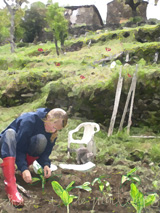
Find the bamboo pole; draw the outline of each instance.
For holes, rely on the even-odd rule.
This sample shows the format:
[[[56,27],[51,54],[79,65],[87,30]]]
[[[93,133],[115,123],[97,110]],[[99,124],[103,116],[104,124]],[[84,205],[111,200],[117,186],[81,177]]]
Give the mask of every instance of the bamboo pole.
[[[130,127],[132,123],[132,119],[133,107],[134,102],[135,92],[136,87],[137,75],[136,77],[138,70],[138,66],[136,63],[136,70],[133,77],[133,88],[131,89],[133,89],[132,93],[131,104],[130,108],[128,122],[127,129],[127,133],[129,136],[130,131]]]
[[[115,99],[113,112],[112,115],[109,128],[108,133],[108,137],[112,135],[115,122],[118,109],[119,105],[120,97],[122,88],[123,78],[121,75],[122,70],[122,66],[121,66],[119,74],[119,78],[117,86]]]

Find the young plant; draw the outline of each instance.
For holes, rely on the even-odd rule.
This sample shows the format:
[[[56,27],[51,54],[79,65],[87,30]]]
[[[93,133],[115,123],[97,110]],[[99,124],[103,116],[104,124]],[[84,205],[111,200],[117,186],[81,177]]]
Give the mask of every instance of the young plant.
[[[143,193],[139,191],[135,184],[133,183],[131,183],[130,188],[131,186],[130,194],[132,199],[131,203],[134,208],[136,209],[137,213],[141,213],[142,209],[148,206],[153,204],[155,201],[157,196],[159,196],[155,193],[153,194],[149,194],[145,199]]]
[[[38,177],[32,177],[32,183],[41,181],[42,185],[42,191],[44,194],[44,188],[46,181],[45,177],[44,176],[44,172],[41,166],[37,171],[36,173],[40,176]]]
[[[133,168],[132,170],[127,173],[127,175],[122,175],[121,182],[122,186],[126,181],[131,181],[131,182],[135,181],[139,183],[140,183],[140,178],[136,176],[131,175],[137,170],[137,168]]]
[[[104,181],[100,180],[106,176],[101,176],[97,178],[95,178],[92,182],[92,187],[97,181],[99,185],[99,189],[102,194],[105,186],[106,186],[107,193],[108,192],[110,192],[111,191],[110,184],[108,181],[104,180],[102,180]]]
[[[66,188],[66,189],[68,192],[72,190],[73,188],[77,188],[82,189],[87,191],[91,191],[92,189],[87,185],[90,185],[90,182],[86,182],[82,184],[84,185],[76,186],[72,186],[75,182],[76,181],[72,181]]]
[[[158,187],[158,181],[156,180],[155,179],[152,183],[153,186],[157,191]]]
[[[83,189],[87,191],[91,191],[91,188],[87,186],[91,183],[87,182],[80,186],[73,186],[75,187],[71,186],[76,182],[74,181],[73,181],[67,186],[65,190],[62,187],[57,181],[53,181],[51,182],[54,192],[55,190],[55,192],[61,199],[65,206],[67,206],[67,213],[69,213],[69,204],[72,203],[73,199],[77,198],[77,196],[71,195],[70,196],[68,192],[72,190],[74,188],[78,188]]]

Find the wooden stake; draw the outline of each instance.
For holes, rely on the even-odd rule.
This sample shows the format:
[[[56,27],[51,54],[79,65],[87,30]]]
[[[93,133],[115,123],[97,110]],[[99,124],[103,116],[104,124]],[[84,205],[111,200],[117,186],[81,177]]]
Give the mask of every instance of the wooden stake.
[[[117,85],[117,86],[115,99],[113,112],[112,115],[110,123],[110,126],[108,132],[108,137],[112,135],[114,126],[117,113],[120,99],[121,92],[122,88],[123,78],[121,75],[122,69],[122,65],[120,69],[118,84]]]
[[[133,111],[133,107],[135,94],[136,84],[137,79],[136,75],[138,70],[138,66],[136,63],[136,70],[133,77],[133,81],[132,96],[131,103],[129,115],[127,128],[127,132],[128,136],[130,132],[130,127],[132,123],[132,119],[131,121]]]
[[[149,139],[160,138],[160,136],[146,136],[140,135],[142,136],[130,136],[128,137],[137,138],[144,138]]]
[[[128,93],[127,98],[124,109],[121,120],[120,125],[118,131],[122,131],[123,126],[125,117],[126,115],[129,103],[133,89],[134,85],[134,81],[135,75],[133,75],[133,76],[130,88]]]

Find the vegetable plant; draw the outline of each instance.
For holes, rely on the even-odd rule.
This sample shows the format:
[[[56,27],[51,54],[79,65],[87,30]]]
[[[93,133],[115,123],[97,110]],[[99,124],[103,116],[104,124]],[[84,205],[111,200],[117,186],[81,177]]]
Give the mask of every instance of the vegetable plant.
[[[91,191],[91,188],[87,185],[91,184],[89,182],[85,182],[83,185],[79,186],[72,186],[75,182],[76,181],[72,181],[66,188],[67,189],[63,189],[63,188],[57,181],[53,181],[52,182],[51,181],[52,187],[55,192],[61,199],[65,206],[67,206],[67,213],[69,213],[69,204],[72,203],[73,199],[78,198],[78,197],[73,195],[69,195],[69,191],[70,191],[74,188],[78,188],[83,189],[87,191]]]
[[[156,180],[155,179],[152,183],[153,186],[157,191],[158,187],[158,181]]]
[[[97,181],[99,185],[99,189],[102,194],[105,186],[106,186],[107,193],[108,192],[112,191],[111,190],[110,183],[109,182],[105,180],[100,180],[106,176],[104,176],[103,175],[99,177],[94,179],[91,184],[92,184],[92,187]]]
[[[131,203],[134,208],[136,209],[137,213],[141,213],[142,209],[148,206],[153,204],[155,202],[156,198],[158,195],[156,193],[152,194],[150,194],[146,197],[144,197],[143,193],[139,191],[135,184],[133,183],[131,183],[130,188],[131,186],[130,194],[132,199]]]
[[[44,176],[44,172],[42,168],[43,167],[39,168],[37,171],[37,175],[38,173],[39,177],[32,177],[32,183],[41,181],[42,185],[42,190],[44,193],[44,186],[46,182],[46,180]]]
[[[87,191],[91,191],[92,189],[87,185],[90,185],[90,182],[86,182],[82,184],[84,185],[76,186],[72,186],[75,182],[76,181],[72,181],[66,188],[66,189],[68,192],[72,190],[73,188],[77,188],[82,189]]]
[[[133,174],[137,169],[138,168],[133,168],[132,170],[127,173],[127,175],[122,175],[121,182],[122,186],[126,181],[131,181],[131,182],[135,181],[139,183],[140,183],[140,178],[136,176],[133,175]]]

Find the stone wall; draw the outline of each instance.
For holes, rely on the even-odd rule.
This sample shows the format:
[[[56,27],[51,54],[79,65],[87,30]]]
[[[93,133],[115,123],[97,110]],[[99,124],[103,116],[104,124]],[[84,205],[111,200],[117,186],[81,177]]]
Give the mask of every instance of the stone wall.
[[[130,6],[129,5],[125,5],[123,0],[115,0],[107,4],[107,14],[106,23],[109,24],[117,24],[125,22],[130,18],[132,17],[132,11]],[[143,20],[145,20],[147,19],[146,14],[147,2],[142,2],[137,8],[137,16],[141,16]]]
[[[94,120],[95,122],[104,124],[107,128],[109,125],[114,105],[115,95],[117,84],[118,76],[112,80],[110,85],[103,86],[99,88],[94,85],[93,87],[89,86],[84,89],[79,88],[79,91],[73,91],[73,86],[65,85],[58,81],[51,84],[51,88],[48,97],[46,101],[46,106],[49,108],[55,108],[59,107],[67,110],[72,105],[71,115],[85,117],[90,120]],[[146,75],[142,77],[138,76],[133,111],[132,122],[132,126],[138,127],[142,125],[143,126],[148,126],[152,128],[156,131],[160,129],[160,86],[159,82],[160,74],[157,70],[156,72]],[[119,126],[125,104],[130,86],[131,80],[130,78],[125,78],[124,84],[121,95],[120,104],[118,110],[115,126]],[[124,126],[127,124],[129,111],[127,113]]]
[[[78,25],[90,25],[103,26],[103,22],[98,10],[97,9],[94,5],[88,5],[86,6],[73,6],[65,7],[66,11],[65,12],[65,16],[69,21],[71,26]]]

